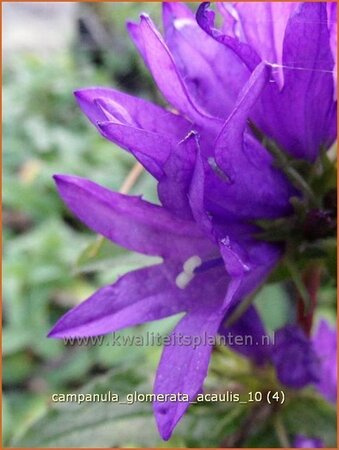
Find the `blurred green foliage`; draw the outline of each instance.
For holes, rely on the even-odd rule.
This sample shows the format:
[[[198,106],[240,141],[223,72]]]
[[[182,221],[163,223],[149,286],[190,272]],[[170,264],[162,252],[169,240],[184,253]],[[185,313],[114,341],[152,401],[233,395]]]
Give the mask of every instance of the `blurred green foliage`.
[[[82,271],[76,264],[80,253],[96,238],[71,217],[57,195],[52,178],[53,173],[71,173],[90,178],[117,191],[134,163],[133,158],[99,136],[88,123],[75,103],[72,93],[78,87],[92,85],[121,85],[115,76],[123,77],[121,60],[127,65],[136,60],[135,53],[123,29],[126,16],[138,17],[138,5],[120,5],[118,17],[116,4],[107,18],[122,44],[128,43],[124,52],[126,58],[117,55],[100,67],[90,63],[90,57],[74,43],[73,48],[58,57],[42,58],[34,54],[18,54],[11,66],[4,69],[3,107],[5,111],[3,129],[3,210],[4,232],[4,316],[3,337],[4,359],[4,442],[6,446],[46,409],[50,393],[59,390],[70,389],[91,378],[91,373],[101,372],[125,358],[125,352],[116,352],[111,348],[66,348],[62,342],[46,339],[46,334],[56,320],[72,306],[85,298],[100,285],[113,281],[120,274],[146,263],[143,257],[134,258],[123,250],[105,242],[106,256],[110,253],[110,260]],[[154,200],[154,181],[144,173],[131,191]],[[133,75],[144,86],[152,86],[141,64],[133,68]],[[153,96],[150,87],[145,95]]]
[[[111,283],[120,275],[132,269],[154,263],[154,259],[132,254],[106,241],[94,258],[89,257],[90,249],[97,244],[97,238],[70,215],[57,195],[52,178],[53,173],[69,173],[83,176],[115,190],[119,189],[134,163],[133,158],[102,138],[83,116],[73,99],[72,92],[77,88],[90,85],[111,85],[162,102],[127,36],[124,24],[127,18],[137,19],[139,12],[146,9],[159,22],[160,8],[158,3],[83,4],[82,14],[86,17],[90,14],[106,29],[113,46],[84,46],[77,40],[59,57],[42,58],[33,54],[18,54],[16,60],[4,70],[3,105],[4,110],[3,141],[4,303],[3,350],[3,375],[4,445],[28,447],[92,446],[167,447],[215,447],[235,431],[248,413],[242,405],[200,405],[190,410],[169,443],[162,442],[157,433],[150,404],[141,404],[130,407],[105,404],[51,405],[51,394],[57,392],[97,392],[110,390],[122,393],[140,391],[151,392],[151,383],[160,354],[160,348],[131,347],[127,349],[109,346],[108,338],[101,346],[65,346],[63,342],[46,338],[46,334],[57,319],[71,307],[79,303],[101,285]],[[334,412],[317,397],[311,399],[315,406],[306,406],[307,420],[299,417],[294,407],[287,408],[284,414],[292,435],[301,429],[295,425],[307,422],[305,432],[314,432],[312,426],[322,424],[317,434],[325,436],[328,445],[334,445]],[[270,285],[262,291],[256,301],[270,331],[284,324],[291,315],[290,299],[281,285]],[[228,366],[223,367],[216,355],[207,384],[212,391],[221,388],[217,370],[237,364],[244,368],[249,383],[253,383],[253,375],[246,361],[228,351],[226,358]],[[280,446],[272,422],[268,422],[264,428],[258,427],[256,435],[247,437],[244,446]],[[155,182],[144,172],[130,191],[157,202]],[[166,333],[179,318],[175,317],[128,331],[129,335],[140,334],[153,330]],[[330,284],[322,293],[324,314],[333,318],[333,288]],[[223,386],[239,381],[225,374]]]

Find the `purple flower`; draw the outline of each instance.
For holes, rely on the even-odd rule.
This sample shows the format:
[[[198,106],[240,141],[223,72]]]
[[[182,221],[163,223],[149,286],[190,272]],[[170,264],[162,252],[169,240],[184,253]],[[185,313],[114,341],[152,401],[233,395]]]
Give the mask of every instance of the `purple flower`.
[[[311,342],[300,328],[295,325],[288,325],[276,331],[275,338],[274,347],[271,358],[276,370],[279,381],[283,384],[291,388],[300,389],[311,383],[317,383],[319,380],[319,364],[317,356]]]
[[[323,441],[319,438],[308,437],[301,435],[297,435],[293,443],[293,448],[321,448],[325,447]]]
[[[276,331],[274,340],[270,340],[264,325],[254,306],[250,306],[234,324],[227,327],[223,325],[219,328],[219,333],[226,338],[228,345],[235,351],[249,358],[257,365],[271,362],[275,368],[279,381],[286,386],[295,389],[300,389],[312,383],[329,402],[336,403],[337,380],[337,334],[324,319],[321,320],[312,338],[307,337],[299,325],[286,325]],[[241,336],[237,343],[235,336]]]
[[[200,390],[207,373],[212,347],[206,344],[194,345],[199,337],[215,335],[223,326],[230,309],[262,283],[283,254],[281,246],[258,240],[252,235],[259,230],[252,222],[257,219],[273,219],[287,216],[293,211],[288,199],[298,193],[285,176],[273,163],[273,158],[252,134],[247,121],[253,117],[260,127],[260,109],[268,94],[286,108],[295,105],[291,130],[283,143],[292,154],[312,160],[322,144],[331,140],[330,120],[333,94],[333,78],[322,68],[315,71],[308,84],[309,94],[305,95],[305,72],[291,71],[283,75],[286,86],[296,78],[297,87],[282,101],[279,96],[285,92],[272,87],[278,84],[272,65],[257,58],[249,71],[235,46],[226,46],[203,31],[188,8],[180,4],[165,4],[163,9],[165,40],[161,36],[148,16],[142,15],[139,24],[129,23],[128,30],[160,90],[174,112],[112,89],[95,87],[76,91],[75,95],[81,108],[102,135],[130,152],[158,182],[158,191],[161,207],[139,198],[115,193],[88,180],[68,175],[56,175],[55,179],[60,195],[73,213],[92,230],[123,247],[140,253],[161,256],[164,263],[131,272],[119,278],[117,282],[102,288],[59,320],[48,336],[56,338],[99,335],[184,312],[172,335],[183,335],[191,345],[168,345],[163,351],[154,386],[155,394],[185,393],[192,401]],[[324,46],[323,65],[327,68],[334,60],[327,55],[324,33],[316,34],[316,39],[302,38],[300,28],[314,35],[313,22],[308,15],[312,13],[319,19],[323,11],[322,5],[303,8],[292,28],[289,40],[290,58],[298,58],[302,45],[307,44],[305,57],[310,67],[318,67],[318,59],[308,47]],[[158,427],[163,438],[168,439],[190,402],[155,401],[154,408]],[[271,123],[265,124],[264,132],[275,126],[277,118],[273,114]],[[254,56],[256,50],[247,43],[243,48]],[[314,112],[318,110],[317,127],[313,127]],[[261,362],[266,356],[259,353],[253,358]],[[248,315],[241,319],[249,328]]]
[[[320,393],[330,402],[336,403],[337,393],[337,334],[335,329],[330,327],[328,323],[324,320],[321,320],[313,338],[313,346],[318,357],[320,364],[319,380],[316,386]]]
[[[319,324],[313,337],[309,338],[305,335],[301,328],[296,325],[288,325],[278,330],[275,334],[275,341],[272,347],[272,352],[271,359],[276,369],[280,382],[289,387],[298,389],[312,383],[327,400],[334,403],[336,402],[337,379],[337,335],[335,329],[332,329],[323,318]]]
[[[254,2],[249,4],[238,2],[234,4],[226,3],[217,3],[223,19],[222,31],[214,28],[214,13],[208,10],[209,3],[201,4],[197,14],[197,19],[201,27],[218,42],[227,48],[233,50],[244,63],[243,72],[252,71],[264,60],[271,65],[273,70],[271,82],[266,86],[251,118],[264,134],[271,137],[287,152],[297,158],[303,158],[313,161],[318,155],[321,148],[328,148],[334,141],[336,134],[336,110],[334,73],[336,74],[334,59],[336,52],[336,6],[322,2],[264,2],[260,3]],[[225,74],[224,83],[228,84],[228,74]]]

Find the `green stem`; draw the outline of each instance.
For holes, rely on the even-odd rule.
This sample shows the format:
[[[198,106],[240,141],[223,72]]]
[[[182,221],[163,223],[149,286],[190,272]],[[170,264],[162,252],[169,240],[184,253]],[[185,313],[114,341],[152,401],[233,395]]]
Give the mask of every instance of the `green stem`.
[[[274,425],[275,431],[279,441],[282,448],[291,448],[291,446],[285,426],[280,416],[277,414],[275,417],[274,421]]]

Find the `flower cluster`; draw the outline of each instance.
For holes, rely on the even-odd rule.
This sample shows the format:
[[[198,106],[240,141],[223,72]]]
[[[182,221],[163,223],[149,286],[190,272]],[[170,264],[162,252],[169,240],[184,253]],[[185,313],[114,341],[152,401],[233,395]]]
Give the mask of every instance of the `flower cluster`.
[[[322,199],[316,199],[294,161],[301,162],[308,170],[336,139],[335,57],[336,53],[335,3],[244,3],[216,4],[222,21],[221,29],[214,28],[214,13],[203,3],[195,14],[181,3],[164,3],[163,8],[164,38],[147,15],[141,15],[140,23],[127,23],[128,31],[158,87],[170,108],[164,108],[110,88],[96,87],[75,91],[75,96],[82,110],[103,136],[131,153],[156,180],[160,206],[148,202],[140,198],[113,192],[88,180],[70,175],[56,175],[55,179],[61,197],[73,213],[93,231],[128,249],[148,255],[161,256],[163,263],[128,273],[113,284],[103,287],[60,319],[48,336],[55,338],[99,335],[179,313],[185,313],[172,333],[190,336],[212,335],[228,332],[227,320],[240,303],[262,285],[287,250],[286,238],[274,241],[257,238],[268,231],[259,224],[289,224],[289,234],[300,232],[300,213],[304,221],[311,211],[322,213]],[[290,324],[277,332],[275,347],[237,349],[258,364],[273,363],[281,383],[295,389],[314,382],[325,396],[333,402],[335,395],[335,333],[323,321],[312,339],[296,324]],[[154,386],[155,394],[186,393],[192,402],[200,391],[207,373],[212,348],[208,345],[197,346],[165,346],[159,365]],[[190,402],[154,402],[154,409],[158,427],[163,439],[168,439]],[[265,330],[257,311],[251,305],[232,327],[237,334],[264,334]],[[292,359],[296,368],[292,373],[288,364]]]

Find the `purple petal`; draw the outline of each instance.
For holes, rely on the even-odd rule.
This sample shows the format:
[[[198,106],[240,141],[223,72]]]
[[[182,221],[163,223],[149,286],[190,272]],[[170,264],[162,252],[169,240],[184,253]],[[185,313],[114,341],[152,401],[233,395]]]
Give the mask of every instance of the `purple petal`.
[[[189,311],[180,321],[169,337],[162,354],[158,369],[154,387],[154,394],[185,394],[189,397],[189,401],[155,401],[154,408],[157,422],[160,433],[165,440],[169,439],[174,428],[190,404],[201,391],[202,385],[207,373],[213,341],[227,308],[225,292],[230,290],[232,282],[225,273],[221,264],[216,267],[197,274],[188,287],[192,293],[188,294],[191,298]]]
[[[225,263],[225,267],[227,272],[233,277],[242,277],[245,273],[249,271],[249,266],[246,264],[244,262],[239,255],[239,253],[232,248],[229,237],[225,238],[226,243],[222,240],[220,246],[220,252]]]
[[[337,26],[337,2],[327,2],[328,25],[330,33],[330,43],[332,54],[335,64],[333,69],[334,85],[334,99],[338,98],[337,97],[337,37],[338,33]]]
[[[281,93],[273,83],[267,88],[262,100],[262,111],[255,119],[256,124],[266,134],[277,141],[288,153],[297,158],[304,158],[312,162],[317,157],[322,147],[327,148],[333,143],[336,135],[336,104],[333,100],[334,96],[333,83],[333,70],[334,64],[330,44],[330,34],[327,24],[326,3],[307,2],[299,4],[294,14],[290,17],[286,28],[283,46],[284,85]]]
[[[157,401],[153,404],[159,431],[164,440],[168,440],[175,426],[200,391],[203,382],[207,374],[210,357],[212,349],[211,340],[215,335],[222,319],[222,314],[217,309],[205,309],[199,309],[186,315],[179,323],[170,336],[170,345],[166,346],[163,352],[158,369],[154,389],[155,395],[164,394],[176,394],[180,393],[188,395],[189,401],[182,401],[178,402],[168,401],[165,402]]]
[[[280,246],[274,245],[263,241],[259,241],[250,237],[250,233],[245,237],[240,234],[248,232],[251,228],[247,225],[235,224],[227,223],[217,227],[214,224],[214,232],[219,242],[219,247],[227,273],[231,276],[235,284],[238,279],[238,286],[229,302],[229,306],[240,301],[250,294],[254,292],[257,287],[261,285],[276,265],[281,256],[282,252]]]
[[[223,272],[220,264],[196,275],[196,279],[192,283],[192,289],[195,288],[195,295],[191,296],[191,306],[188,313],[179,323],[171,334],[163,352],[158,369],[154,389],[154,394],[186,394],[190,401],[155,401],[154,408],[157,422],[160,433],[165,440],[169,439],[174,428],[191,403],[201,391],[202,385],[207,373],[213,342],[226,311],[239,294],[239,288],[240,278],[228,278]]]
[[[209,214],[205,207],[206,200],[205,195],[206,191],[205,186],[205,176],[202,159],[198,151],[193,177],[189,193],[189,200],[193,215],[196,221],[208,237],[218,245],[227,272],[233,279],[232,287],[233,293],[229,288],[228,297],[228,306],[252,292],[257,286],[261,284],[268,275],[273,269],[281,256],[281,250],[280,246],[270,244],[253,238],[252,235],[258,232],[257,228],[251,225],[242,223],[237,219],[225,216],[223,218]],[[209,263],[205,261],[199,270]]]
[[[80,220],[93,230],[125,248],[146,254],[173,258],[177,260],[184,260],[194,255],[203,255],[211,251],[212,245],[207,241],[194,223],[182,220],[173,216],[163,208],[145,201],[138,197],[128,196],[113,192],[90,181],[82,178],[68,175],[56,175],[55,178],[59,192],[65,203]]]
[[[275,63],[281,66],[282,62],[283,42],[286,25],[291,14],[296,9],[296,2],[251,2],[247,4],[239,2],[234,5],[239,17],[239,25],[242,31],[242,37],[260,56],[262,60],[271,63]],[[283,81],[282,68],[280,66],[276,72],[276,77],[281,87]]]
[[[232,113],[227,120],[217,139],[215,147],[215,161],[211,161],[216,167],[211,164],[209,174],[206,178],[206,183],[210,184],[208,190],[213,192],[212,201],[217,203],[227,211],[239,218],[240,216],[247,219],[279,217],[290,212],[291,208],[289,203],[289,199],[293,192],[292,188],[283,174],[272,165],[272,158],[268,153],[246,130],[247,121],[257,100],[270,77],[270,69],[262,62],[252,74],[248,83],[244,88]],[[217,171],[218,167],[223,173],[225,181]]]
[[[191,126],[185,119],[151,103],[108,88],[89,88],[74,92],[77,100],[82,110],[97,127],[103,136],[131,152],[151,174],[158,178],[162,176],[161,168],[170,153],[173,146],[187,134]]]
[[[156,320],[182,312],[187,308],[187,302],[183,291],[177,288],[175,284],[175,273],[164,265],[156,265],[131,272],[119,278],[117,282],[111,285],[103,287],[85,301],[68,312],[60,319],[47,336],[55,338],[92,336],[101,335],[146,322]]]
[[[178,70],[171,54],[163,39],[148,16],[142,15],[140,20],[140,24],[128,23],[128,30],[143,58],[160,90],[169,103],[193,120],[199,123],[203,122],[208,123],[214,128],[216,122],[205,112],[198,108],[190,94],[184,81]]]
[[[172,149],[176,144],[175,142],[160,134],[122,124],[109,122],[104,122],[97,124],[104,137],[116,143],[122,147],[130,151],[140,162],[156,179],[160,179],[163,175],[162,167],[170,154]]]
[[[188,198],[194,220],[198,223],[202,230],[204,230],[207,235],[213,236],[211,219],[208,215],[205,206],[205,173],[204,166],[201,154],[198,150],[194,169],[192,176],[191,184],[189,188]]]
[[[260,58],[254,49],[249,45],[232,36],[223,34],[222,32],[214,28],[214,21],[215,15],[213,11],[208,10],[209,3],[202,3],[199,7],[197,11],[196,18],[199,25],[206,33],[212,37],[218,42],[222,44],[234,52],[246,65],[249,70],[253,71],[260,62]]]
[[[229,316],[232,307],[238,304],[247,296],[253,293],[265,280],[276,265],[281,256],[281,247],[251,238],[247,234],[247,238],[241,237],[241,228],[250,229],[250,227],[245,225],[227,223],[217,227],[213,223],[213,233],[219,244],[219,248],[226,271],[230,278],[224,301],[225,319]]]
[[[320,379],[317,384],[317,388],[322,395],[330,402],[336,403],[337,393],[337,334],[335,328],[331,328],[325,320],[321,320],[316,331],[313,341],[315,351],[318,356],[320,364]]]
[[[162,2],[162,13],[163,23],[165,34],[171,29],[173,25],[173,21],[176,19],[181,19],[194,20],[194,15],[192,11],[188,6],[181,2]]]
[[[200,28],[191,12],[178,3],[164,3],[163,8],[165,35],[166,43],[173,56],[177,66],[190,92],[194,96],[195,102],[214,116],[224,118],[229,114],[242,87],[248,78],[249,73],[240,59],[235,55],[233,51],[217,42]]]
[[[279,381],[286,386],[291,388],[300,389],[311,383],[316,383],[319,379],[319,362],[311,342],[299,327],[292,325],[288,325],[278,330],[275,334],[274,345],[272,351],[272,360],[275,367]]]
[[[87,116],[91,122],[95,125],[99,122],[103,122],[112,120],[116,123],[122,123],[152,132],[156,132],[163,135],[167,135],[177,139],[182,139],[190,129],[191,125],[182,117],[143,99],[126,94],[110,88],[100,88],[94,87],[79,89],[74,93],[78,103],[82,110]]]
[[[191,132],[188,136],[179,143],[173,150],[163,167],[164,175],[159,181],[158,188],[159,198],[163,206],[170,210],[175,215],[184,219],[193,220],[188,198],[188,193],[193,174],[195,162],[198,150],[197,133]]]
[[[235,9],[233,4],[229,3],[221,2],[217,2],[216,5],[219,11],[222,16],[222,32],[228,36],[237,37],[240,39],[241,35],[241,31],[238,25],[238,18],[239,20],[238,14]]]

